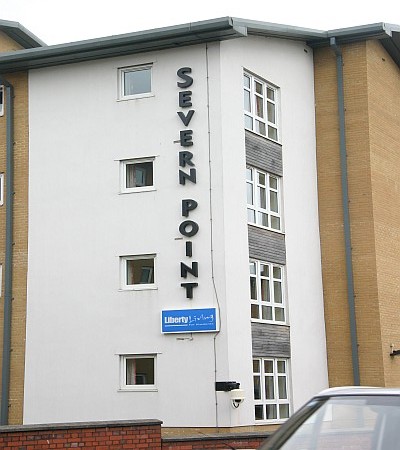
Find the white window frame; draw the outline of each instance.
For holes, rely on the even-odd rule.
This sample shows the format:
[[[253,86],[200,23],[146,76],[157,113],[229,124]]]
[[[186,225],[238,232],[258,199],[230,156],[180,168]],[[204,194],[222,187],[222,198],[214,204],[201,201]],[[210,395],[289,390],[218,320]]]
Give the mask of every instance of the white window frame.
[[[156,254],[142,254],[140,255],[128,255],[120,256],[120,278],[121,290],[133,291],[140,290],[146,290],[157,289],[156,280]],[[154,283],[141,283],[131,285],[127,283],[127,262],[134,260],[142,260],[144,259],[153,260],[153,273]]]
[[[3,206],[4,204],[4,173],[0,173],[0,206]]]
[[[0,116],[3,116],[4,114],[5,94],[4,86],[2,85],[0,85]]]
[[[120,160],[120,193],[124,194],[129,193],[134,193],[152,191],[156,190],[155,183],[155,157],[147,157],[143,158],[138,158],[126,159]],[[127,165],[132,164],[149,163],[147,162],[152,162],[153,180],[153,184],[148,186],[137,187],[129,188],[126,185],[126,171]]]
[[[153,64],[149,63],[149,64],[138,65],[119,68],[118,71],[118,100],[130,100],[143,98],[150,97],[154,96],[153,89]],[[150,70],[150,82],[151,88],[149,92],[145,92],[132,95],[125,95],[124,90],[125,92],[125,82],[124,77],[125,73],[129,72],[138,71],[142,70]]]
[[[245,128],[275,142],[280,142],[279,111],[280,98],[279,97],[280,92],[278,87],[246,71],[243,74],[244,81],[243,85],[245,98],[250,96],[250,111],[246,109],[246,101],[244,105],[244,114],[251,122],[251,126],[247,125],[245,119]],[[269,120],[268,115],[269,106],[274,112],[274,122]],[[261,105],[263,116],[257,114],[257,100]],[[261,92],[257,92],[256,85],[261,85]],[[259,124],[265,128],[265,134],[260,128],[257,124]],[[249,86],[246,86],[245,79],[249,79]],[[276,138],[272,132],[274,129],[276,132]],[[268,93],[272,93],[273,97],[269,96]]]
[[[250,267],[250,284],[252,279],[255,281],[256,289],[256,299],[251,298],[251,287],[250,290],[250,298],[251,308],[257,308],[259,318],[252,318],[252,310],[250,314],[252,322],[283,324],[287,324],[288,320],[287,314],[286,299],[285,267],[281,265],[262,261],[254,259],[250,259],[249,263]],[[268,296],[269,300],[262,300],[262,281],[269,284],[269,291]],[[275,294],[275,284],[280,284],[282,302],[277,302]],[[264,308],[271,308],[271,319],[263,319],[263,312]],[[280,320],[276,319],[277,309],[281,309],[284,316],[284,320]],[[268,276],[261,276],[262,266],[268,267]],[[278,269],[280,273],[280,278],[276,277],[274,269]],[[255,274],[253,274],[251,268],[255,267]]]
[[[119,356],[120,370],[120,382],[119,391],[157,391],[157,354],[124,354]],[[129,385],[126,382],[127,368],[127,360],[134,359],[145,359],[153,359],[154,377],[154,383],[151,384]]]
[[[280,177],[249,166],[246,168],[247,198],[248,223],[254,225],[274,231],[279,232],[283,232],[282,202],[281,195],[281,189],[282,181]],[[271,207],[271,203],[270,199],[272,194],[275,194],[277,199],[277,211],[273,211]],[[266,206],[264,209],[261,205],[261,190],[265,191]],[[273,227],[271,222],[279,220],[279,227]],[[262,184],[259,180],[260,176],[265,176],[265,184]],[[251,189],[251,194],[253,203],[249,203],[249,189]],[[262,217],[267,216],[267,225],[263,224]],[[253,213],[256,221],[252,221],[250,217]],[[272,180],[276,180],[276,189],[274,186]],[[251,179],[248,177],[251,171]]]
[[[256,390],[254,384],[254,391],[253,395],[254,399],[254,415],[256,423],[275,423],[285,421],[290,416],[291,412],[290,383],[290,368],[289,359],[283,358],[272,358],[268,357],[264,358],[261,357],[257,358],[253,358],[253,385],[255,379],[258,378],[260,390],[260,398],[256,398]],[[269,399],[266,398],[266,378],[273,378],[273,385],[274,393],[273,398]],[[274,405],[276,409],[276,418],[268,419],[267,416],[267,406]],[[282,383],[284,383],[286,392],[286,398],[279,398],[279,384],[280,378]],[[256,419],[256,406],[258,407],[262,406],[264,419]],[[288,411],[288,417],[281,417],[280,405],[287,405]],[[266,361],[272,362],[273,371],[266,373],[264,362]],[[278,372],[278,364],[283,362],[285,365],[285,372]],[[258,361],[260,371],[254,371],[254,361]]]

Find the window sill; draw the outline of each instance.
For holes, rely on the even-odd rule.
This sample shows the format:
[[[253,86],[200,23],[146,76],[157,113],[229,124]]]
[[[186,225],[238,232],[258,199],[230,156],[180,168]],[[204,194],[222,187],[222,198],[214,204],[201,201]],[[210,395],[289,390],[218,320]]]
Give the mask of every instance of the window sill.
[[[145,186],[147,187],[142,187],[134,188],[127,190],[121,190],[121,192],[119,192],[119,195],[129,194],[145,192],[156,191],[156,188],[153,186]]]
[[[251,318],[251,323],[258,323],[272,325],[285,326],[289,326],[289,323],[285,321],[286,322],[274,321],[270,321],[259,319]]]
[[[120,102],[132,100],[136,100],[146,98],[155,97],[155,94],[151,92],[152,93],[146,93],[129,96],[125,96],[123,97],[117,98],[117,102]]]
[[[158,390],[156,387],[152,387],[148,386],[150,387],[126,387],[120,388],[119,387],[118,392],[158,392]]]
[[[150,285],[142,284],[144,285],[131,286],[127,286],[119,289],[119,292],[128,292],[137,291],[154,290],[158,290],[158,287],[155,285]]]

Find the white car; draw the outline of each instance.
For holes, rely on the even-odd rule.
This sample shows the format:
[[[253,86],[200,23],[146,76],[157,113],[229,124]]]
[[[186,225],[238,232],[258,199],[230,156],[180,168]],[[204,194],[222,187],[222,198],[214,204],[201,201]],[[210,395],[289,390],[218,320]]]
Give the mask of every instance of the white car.
[[[269,438],[261,445],[260,450],[368,450],[400,450],[400,389],[363,387],[344,387],[325,390],[313,398],[299,410]]]

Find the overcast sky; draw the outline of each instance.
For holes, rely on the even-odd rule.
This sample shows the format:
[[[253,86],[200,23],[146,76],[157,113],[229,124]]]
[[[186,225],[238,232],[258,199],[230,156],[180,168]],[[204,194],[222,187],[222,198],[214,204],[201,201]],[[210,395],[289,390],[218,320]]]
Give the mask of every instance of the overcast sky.
[[[273,0],[127,0],[0,0],[0,19],[17,21],[49,45],[131,32],[221,17],[230,16],[324,30],[382,22],[386,22],[400,25],[400,0]]]

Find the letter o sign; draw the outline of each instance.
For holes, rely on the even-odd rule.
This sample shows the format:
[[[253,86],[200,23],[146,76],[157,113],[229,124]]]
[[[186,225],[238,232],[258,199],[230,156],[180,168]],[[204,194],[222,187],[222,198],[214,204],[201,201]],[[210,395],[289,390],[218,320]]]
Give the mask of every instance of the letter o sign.
[[[195,235],[196,235],[199,230],[199,226],[196,222],[189,220],[185,220],[187,221],[182,222],[179,227],[179,230],[181,234],[187,237],[191,237]]]

